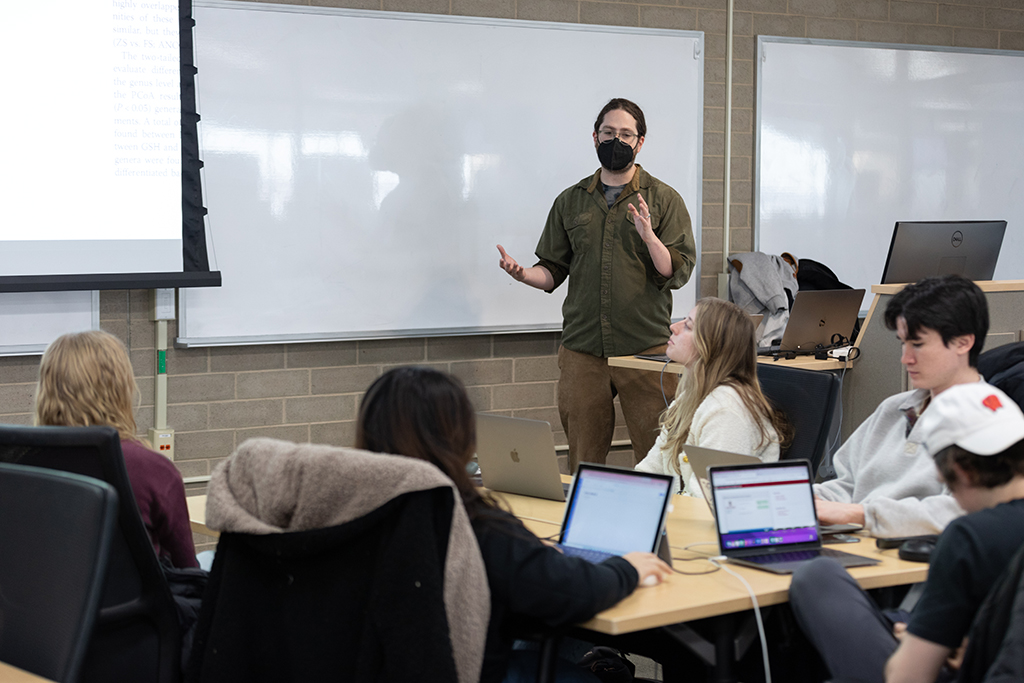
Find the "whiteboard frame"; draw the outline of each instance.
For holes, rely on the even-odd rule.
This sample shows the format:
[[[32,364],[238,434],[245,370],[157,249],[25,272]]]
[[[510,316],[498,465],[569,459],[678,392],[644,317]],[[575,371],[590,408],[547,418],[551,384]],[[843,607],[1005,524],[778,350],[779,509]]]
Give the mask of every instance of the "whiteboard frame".
[[[20,356],[41,355],[56,337],[27,344],[5,344],[0,338],[0,356]],[[91,318],[91,326],[87,329],[96,330],[100,329],[100,294],[99,290],[92,290],[90,298],[89,314]],[[65,314],[49,314],[41,313],[35,315],[48,319],[63,318]],[[0,323],[9,324],[9,320],[0,316]],[[78,329],[67,329],[66,332],[82,331]]]
[[[694,283],[694,299],[699,298],[702,257],[701,250],[704,114],[704,31],[698,31],[613,26],[479,17],[470,17],[278,4],[221,0],[195,0],[192,6],[213,9],[247,10],[407,21],[555,30],[560,31],[615,34],[671,36],[696,40],[694,59],[698,60],[697,83],[693,96],[701,104],[698,110],[699,134],[695,136],[695,157],[702,162],[697,170],[696,195],[688,205],[696,251],[695,263],[688,284]],[[179,335],[174,342],[179,348],[369,340],[377,339],[461,336],[561,331],[561,322],[526,325],[425,328],[301,334],[279,334],[212,337],[187,337],[188,321],[187,306],[188,290],[181,289],[178,309]],[[216,225],[211,226],[211,218],[208,213],[205,222],[211,261],[216,262]],[[196,76],[197,108],[202,116],[202,105],[199,94],[202,71]],[[674,306],[674,321],[686,316],[687,311]],[[205,189],[205,168],[202,182]],[[553,199],[560,189],[552,192]]]
[[[755,116],[754,185],[753,208],[754,250],[759,251],[761,247],[761,191],[763,84],[762,68],[765,58],[764,49],[769,44],[815,45],[821,46],[945,53],[986,55],[1024,59],[1024,51],[908,44],[802,38],[758,35],[757,39],[755,76],[756,80],[755,103]],[[1005,216],[999,216],[999,220],[1009,218]]]

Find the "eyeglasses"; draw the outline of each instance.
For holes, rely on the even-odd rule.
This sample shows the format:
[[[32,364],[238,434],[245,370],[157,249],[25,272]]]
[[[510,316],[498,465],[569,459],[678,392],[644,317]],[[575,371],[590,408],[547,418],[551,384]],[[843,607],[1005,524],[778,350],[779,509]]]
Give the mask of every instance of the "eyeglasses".
[[[621,141],[626,144],[632,146],[633,144],[638,138],[637,134],[627,130],[618,130],[603,128],[598,131],[598,142],[606,142],[612,140],[617,137]]]

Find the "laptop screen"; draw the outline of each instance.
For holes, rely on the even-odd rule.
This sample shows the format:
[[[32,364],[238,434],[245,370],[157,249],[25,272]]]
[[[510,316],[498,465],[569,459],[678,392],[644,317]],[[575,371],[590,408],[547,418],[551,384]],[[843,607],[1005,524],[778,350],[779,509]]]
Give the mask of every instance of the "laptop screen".
[[[716,520],[722,551],[750,548],[763,548],[818,542],[818,530],[810,478],[810,470],[805,460],[780,463],[710,469],[711,483],[717,514]]]
[[[671,477],[630,471],[600,468],[583,463],[579,468],[566,514],[561,541],[564,545],[618,555],[636,551],[653,552],[658,540],[670,493]]]

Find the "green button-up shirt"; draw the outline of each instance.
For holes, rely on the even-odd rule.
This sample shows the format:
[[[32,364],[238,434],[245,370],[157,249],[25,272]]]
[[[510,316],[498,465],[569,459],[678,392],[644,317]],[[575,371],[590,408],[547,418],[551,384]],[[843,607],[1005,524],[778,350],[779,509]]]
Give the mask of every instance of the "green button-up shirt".
[[[672,304],[671,290],[682,287],[689,279],[695,263],[696,251],[689,214],[682,199],[676,191],[647,173],[638,165],[632,179],[612,206],[608,208],[601,186],[599,171],[562,192],[555,200],[536,250],[540,265],[552,272],[556,289],[568,276],[568,291],[563,307],[562,344],[568,349],[600,357],[633,354],[665,342],[668,338]],[[629,202],[638,208],[637,192],[642,194],[650,209],[652,228],[671,254],[673,274],[667,279],[658,272],[627,210]]]

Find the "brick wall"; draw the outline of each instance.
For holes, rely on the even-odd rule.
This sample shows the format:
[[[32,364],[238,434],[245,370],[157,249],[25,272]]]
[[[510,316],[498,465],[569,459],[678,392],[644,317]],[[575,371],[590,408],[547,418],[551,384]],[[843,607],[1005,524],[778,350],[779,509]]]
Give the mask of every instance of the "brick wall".
[[[564,443],[555,406],[557,335],[548,333],[318,344],[169,350],[168,423],[177,430],[177,465],[186,478],[203,477],[243,439],[256,435],[347,445],[353,442],[355,410],[361,393],[376,375],[397,364],[422,363],[450,371],[465,381],[477,409],[549,420],[556,431],[556,443]],[[1024,0],[951,0],[946,2],[871,0],[736,0],[733,76],[731,252],[752,249],[755,35],[766,35],[1016,50],[1024,50]],[[683,0],[676,2],[607,2],[567,0],[326,0],[304,4],[367,9],[693,30],[705,31],[704,162],[701,294],[714,295],[723,246],[725,56],[726,0]],[[153,421],[154,326],[148,319],[148,293],[136,291],[101,293],[101,326],[127,342],[140,386],[139,425],[143,434]],[[29,423],[38,357],[0,358],[0,422]],[[627,439],[620,419],[615,440]],[[628,461],[628,451],[616,459]]]

